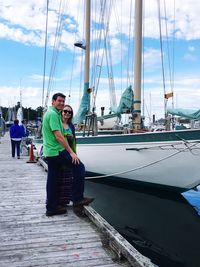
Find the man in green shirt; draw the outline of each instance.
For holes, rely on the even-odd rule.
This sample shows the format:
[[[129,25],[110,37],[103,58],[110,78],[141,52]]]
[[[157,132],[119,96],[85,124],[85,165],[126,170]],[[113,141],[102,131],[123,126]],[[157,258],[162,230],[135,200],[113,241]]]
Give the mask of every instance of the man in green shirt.
[[[81,162],[76,153],[73,152],[63,135],[63,127],[61,119],[61,111],[64,107],[65,101],[65,97],[62,93],[58,93],[53,95],[52,100],[52,105],[45,114],[43,120],[43,125],[42,129],[43,137],[43,149],[44,155],[47,159],[48,167],[48,172],[46,189],[47,193],[46,214],[47,216],[51,216],[66,213],[66,207],[60,206],[58,205],[59,201],[59,184],[58,179],[60,171],[62,166],[65,165],[72,168],[73,178],[72,191],[72,195],[74,206],[80,206],[87,205],[93,201],[93,198],[87,198],[83,196],[84,192],[85,170],[84,164]]]

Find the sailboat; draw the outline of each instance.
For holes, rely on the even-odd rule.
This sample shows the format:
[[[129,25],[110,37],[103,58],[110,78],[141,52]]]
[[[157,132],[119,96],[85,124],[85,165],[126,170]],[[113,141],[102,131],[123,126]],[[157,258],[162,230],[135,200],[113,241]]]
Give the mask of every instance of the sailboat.
[[[6,127],[10,127],[14,122],[14,121],[16,118],[14,107],[13,108],[9,107],[8,110],[7,114]]]
[[[93,179],[120,179],[127,184],[132,183],[141,183],[146,185],[162,187],[179,191],[185,191],[194,187],[200,184],[199,161],[200,163],[200,129],[175,130],[171,131],[155,132],[135,133],[140,131],[141,125],[141,54],[142,32],[142,10],[143,0],[135,0],[135,42],[134,90],[133,127],[135,132],[130,134],[97,136],[77,137],[77,151],[86,168],[88,178]],[[90,40],[90,0],[86,0],[86,35],[85,56],[84,95],[86,100],[86,106],[83,108],[87,111],[90,104],[89,86]]]
[[[3,114],[1,106],[0,107],[0,137],[4,135],[6,131],[6,126],[5,121],[3,117]]]
[[[20,88],[20,99],[19,106],[17,112],[17,116],[16,114],[17,119],[19,122],[19,124],[22,124],[23,119],[23,115],[22,100],[22,91]]]

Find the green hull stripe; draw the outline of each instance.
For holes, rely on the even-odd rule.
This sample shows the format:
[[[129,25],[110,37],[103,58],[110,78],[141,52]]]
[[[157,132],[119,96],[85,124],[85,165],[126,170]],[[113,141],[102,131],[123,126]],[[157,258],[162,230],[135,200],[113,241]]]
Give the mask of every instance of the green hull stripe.
[[[155,142],[175,141],[190,140],[199,140],[200,136],[200,129],[196,129],[198,130],[182,130],[178,131],[160,132],[150,132],[138,134],[121,134],[117,135],[101,136],[77,137],[77,144],[106,144],[115,143],[113,144],[122,143],[126,143]]]

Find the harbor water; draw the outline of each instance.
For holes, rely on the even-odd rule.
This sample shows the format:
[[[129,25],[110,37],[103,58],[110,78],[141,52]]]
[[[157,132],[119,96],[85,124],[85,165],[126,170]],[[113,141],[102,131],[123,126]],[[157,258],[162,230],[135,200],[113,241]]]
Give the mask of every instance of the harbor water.
[[[88,180],[86,183],[86,191],[87,195],[94,196],[95,200],[92,207],[112,225],[117,230],[139,251],[144,255],[148,257],[157,265],[161,267],[200,267],[200,226],[199,207],[200,191],[191,190],[185,193],[171,192],[169,191],[130,184],[128,185],[119,179],[106,178],[97,180]]]

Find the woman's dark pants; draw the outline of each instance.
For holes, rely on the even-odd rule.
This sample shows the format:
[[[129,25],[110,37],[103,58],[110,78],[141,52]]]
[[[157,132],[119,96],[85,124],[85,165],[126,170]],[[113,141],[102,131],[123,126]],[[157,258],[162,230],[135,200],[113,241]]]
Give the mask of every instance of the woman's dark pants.
[[[77,203],[83,199],[84,190],[85,174],[85,169],[84,165],[81,161],[80,164],[74,164],[72,163],[72,159],[69,153],[65,150],[61,152],[60,152],[58,156],[51,157],[47,157],[48,167],[48,172],[46,189],[47,193],[47,200],[46,207],[48,211],[53,211],[57,209],[59,201],[59,179],[62,166],[64,165],[68,167],[72,168],[73,177],[72,190],[72,199],[73,203]]]
[[[15,157],[15,148],[17,148],[17,157],[20,157],[20,146],[21,140],[19,141],[15,141],[11,139],[12,154],[12,157]]]

